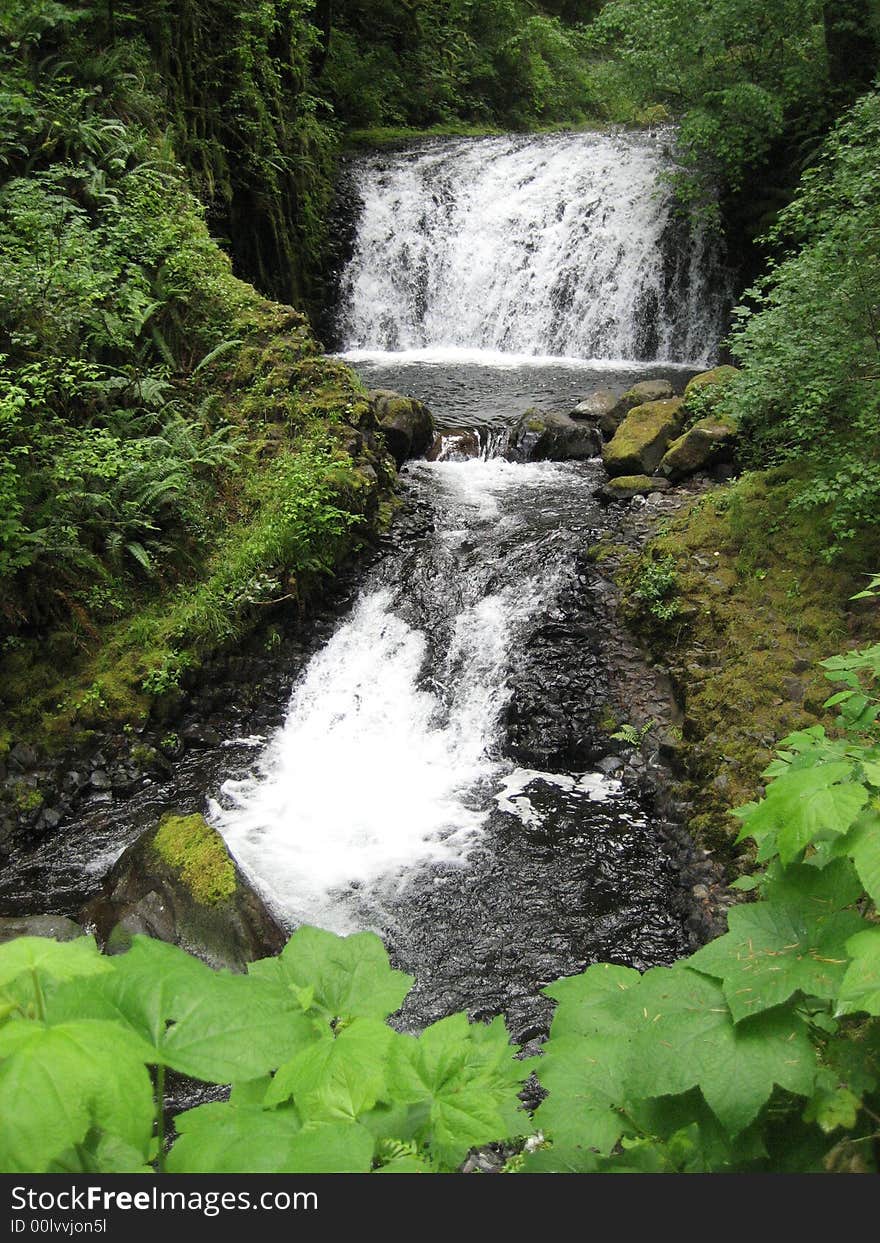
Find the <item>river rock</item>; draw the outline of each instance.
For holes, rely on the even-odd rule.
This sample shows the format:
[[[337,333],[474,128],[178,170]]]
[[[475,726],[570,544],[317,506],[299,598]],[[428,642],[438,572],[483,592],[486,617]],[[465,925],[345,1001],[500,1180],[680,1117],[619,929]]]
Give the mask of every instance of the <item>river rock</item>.
[[[739,368],[729,365],[722,365],[699,374],[691,379],[686,386],[684,394],[686,400],[715,386],[722,386],[728,384],[740,374]]]
[[[571,413],[573,418],[588,420],[600,424],[609,417],[618,404],[618,398],[611,389],[597,389],[578,404]]]
[[[20,937],[45,937],[60,941],[70,941],[85,935],[82,927],[71,919],[58,915],[44,914],[42,915],[4,917],[0,918],[0,943],[4,943]]]
[[[468,430],[444,432],[435,435],[433,444],[425,456],[428,461],[462,461],[479,457],[481,452],[480,438],[474,430]]]
[[[420,456],[431,446],[434,438],[434,422],[432,414],[424,404],[414,398],[406,396],[391,390],[373,390],[369,395],[372,408],[381,430],[384,434],[387,445],[399,469],[408,458]]]
[[[733,419],[718,415],[710,415],[700,420],[670,444],[659,465],[659,472],[671,480],[677,481],[731,455],[737,434],[737,424]]]
[[[670,381],[659,379],[639,382],[623,393],[600,419],[600,427],[606,439],[611,439],[630,411],[644,404],[670,399],[676,395]]]
[[[637,496],[647,496],[667,490],[671,485],[667,478],[650,477],[646,475],[636,475],[632,476],[620,476],[610,479],[597,493],[600,500],[606,503],[628,501]]]
[[[279,952],[286,940],[286,934],[244,877],[219,834],[199,815],[165,815],[154,829],[149,829],[124,852],[106,878],[102,895],[90,902],[80,915],[84,922],[93,926],[108,952],[123,952],[134,934],[143,934],[174,944],[215,967],[242,972],[248,962]]]
[[[544,413],[531,410],[525,413],[515,426],[511,438],[511,450],[516,457],[526,461],[557,460],[586,460],[597,456],[601,451],[601,438],[596,428],[583,421],[577,421],[567,414],[555,413]]]
[[[609,475],[650,475],[656,470],[667,448],[680,429],[682,401],[679,397],[646,403],[636,407],[629,412],[611,440],[603,449],[603,459]]]

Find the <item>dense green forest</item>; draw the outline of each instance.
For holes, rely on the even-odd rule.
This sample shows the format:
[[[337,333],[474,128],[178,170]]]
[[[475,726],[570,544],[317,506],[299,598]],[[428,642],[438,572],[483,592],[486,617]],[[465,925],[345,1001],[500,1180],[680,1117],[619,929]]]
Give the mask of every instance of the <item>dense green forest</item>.
[[[501,1020],[485,1027],[456,1014],[412,1038],[385,1024],[412,982],[389,968],[379,941],[299,930],[283,953],[236,980],[145,938],[118,959],[101,957],[90,940],[63,945],[27,937],[0,948],[0,1100],[13,1123],[0,1141],[0,1166],[18,1172],[164,1169],[164,1069],[234,1087],[232,1097],[179,1118],[168,1170],[455,1170],[473,1146],[509,1140],[511,1171],[877,1170],[880,1116],[880,651],[872,621],[844,636],[841,610],[880,564],[880,10],[873,0],[428,0],[0,0],[0,763],[17,742],[58,751],[88,730],[142,726],[208,657],[260,625],[280,601],[301,607],[389,518],[395,473],[359,379],[315,341],[338,160],[353,146],[432,134],[675,124],[677,203],[721,232],[740,284],[727,350],[740,374],[709,400],[741,427],[741,476],[648,551],[634,583],[662,564],[670,592],[694,545],[730,551],[748,591],[775,602],[799,643],[823,644],[824,722],[788,734],[764,776],[767,794],[741,808],[741,888],[757,897],[733,909],[728,933],[675,966],[644,973],[600,965],[548,989],[560,1005],[540,1064],[515,1061]],[[681,619],[637,602],[632,616],[661,653],[679,640]],[[517,1106],[517,1090],[532,1069],[550,1094],[531,1120]],[[720,679],[723,725],[757,666]],[[7,781],[2,798],[23,812],[32,792]],[[748,629],[738,597],[723,624]],[[230,1013],[242,1019],[234,1038],[221,1031]],[[744,752],[753,767],[765,741]]]

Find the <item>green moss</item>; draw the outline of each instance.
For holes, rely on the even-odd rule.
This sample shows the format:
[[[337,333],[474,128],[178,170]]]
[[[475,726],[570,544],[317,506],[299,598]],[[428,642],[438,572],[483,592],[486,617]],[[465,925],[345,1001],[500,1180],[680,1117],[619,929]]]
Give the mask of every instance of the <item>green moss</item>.
[[[203,905],[214,906],[233,896],[236,889],[236,877],[233,863],[219,834],[207,824],[203,816],[195,814],[187,816],[166,815],[161,821],[153,841],[154,850],[164,862],[179,872],[181,881],[186,885],[195,900]]]
[[[730,365],[722,365],[693,377],[685,387],[685,400],[708,388],[727,385],[739,376],[740,372],[738,368]]]
[[[681,399],[673,398],[643,404],[631,410],[618,428],[612,440],[604,447],[603,458],[607,470],[614,475],[635,475],[644,474],[655,469],[680,425]]]
[[[13,783],[11,791],[13,806],[22,813],[28,813],[36,811],[43,805],[44,797],[38,789],[28,785],[23,781],[17,781]]]
[[[687,777],[686,798],[695,805],[690,831],[707,847],[733,857],[737,824],[728,811],[757,797],[776,741],[787,733],[827,719],[822,706],[830,691],[817,662],[845,647],[874,642],[880,631],[876,610],[849,604],[849,597],[863,584],[863,574],[880,562],[880,546],[863,548],[846,563],[823,564],[818,556],[829,536],[816,515],[789,510],[799,482],[790,469],[746,475],[732,485],[705,493],[650,543],[639,562],[630,565],[622,577],[631,622],[658,660],[668,667],[683,709],[683,761]],[[660,560],[674,568],[678,608],[672,622],[664,622],[636,603],[632,589],[649,565]]]

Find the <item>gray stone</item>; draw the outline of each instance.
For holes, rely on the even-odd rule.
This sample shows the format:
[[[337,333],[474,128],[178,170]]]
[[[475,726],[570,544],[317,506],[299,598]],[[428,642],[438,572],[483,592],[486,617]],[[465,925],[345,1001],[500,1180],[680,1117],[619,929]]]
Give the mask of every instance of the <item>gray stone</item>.
[[[83,928],[73,920],[60,915],[45,914],[41,915],[4,917],[0,918],[0,943],[4,943],[20,937],[26,936],[51,938],[60,941],[69,941],[85,935]]]
[[[80,912],[84,922],[94,926],[101,943],[111,952],[124,952],[135,934],[148,935],[176,945],[215,967],[242,972],[248,962],[279,952],[286,940],[285,932],[241,872],[220,835],[199,815],[164,817],[158,825],[144,833],[121,855],[105,880],[102,894]]]
[[[380,429],[384,435],[387,446],[399,468],[408,459],[422,455],[432,444],[434,437],[434,421],[430,410],[418,400],[390,390],[374,390],[369,394],[370,402]]]
[[[576,460],[588,460],[598,455],[601,450],[601,438],[596,428],[584,421],[577,421],[567,414],[555,413],[546,413],[530,410],[525,413],[515,426],[511,438],[511,449],[518,458],[529,461],[551,460],[555,461]]]

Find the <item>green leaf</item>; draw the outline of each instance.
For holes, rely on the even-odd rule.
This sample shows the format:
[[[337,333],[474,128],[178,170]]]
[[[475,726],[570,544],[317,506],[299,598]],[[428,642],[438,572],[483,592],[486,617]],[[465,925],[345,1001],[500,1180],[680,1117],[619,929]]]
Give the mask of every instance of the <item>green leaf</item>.
[[[554,1036],[546,1045],[540,1063],[540,1083],[549,1095],[539,1106],[534,1117],[534,1125],[572,1157],[579,1150],[591,1149],[603,1154],[610,1152],[623,1133],[632,1133],[632,1128],[618,1108],[625,1099],[625,1074],[628,1063],[629,1046],[611,1034],[581,1036]]]
[[[143,1062],[143,1043],[114,1024],[92,1020],[81,1020],[52,1027],[24,1021],[7,1024],[0,1033],[0,1114],[4,1119],[0,1145],[0,1168],[6,1172],[45,1172],[52,1161],[82,1142],[93,1127],[102,1129],[138,1152],[143,1162],[149,1152],[154,1110],[151,1081]]]
[[[342,937],[313,927],[303,926],[294,933],[278,960],[277,970],[288,984],[298,989],[313,989],[314,1006],[331,1018],[344,1017],[385,1018],[399,1008],[413,984],[413,978],[390,967],[387,953],[379,937],[369,931]],[[255,963],[254,974],[262,969]]]
[[[379,1020],[356,1019],[335,1038],[330,1035],[304,1049],[278,1070],[266,1094],[265,1103],[270,1107],[292,1098],[303,1121],[356,1121],[386,1096],[386,1067],[391,1041],[403,1039]]]
[[[374,1145],[373,1137],[358,1125],[330,1124],[303,1130],[294,1110],[269,1111],[251,1105],[235,1106],[230,1103],[212,1103],[186,1112],[175,1119],[179,1137],[168,1155],[167,1168],[172,1173],[315,1173],[363,1172],[369,1171]]]
[[[810,1094],[815,1074],[815,1056],[804,1025],[794,1015],[782,1010],[770,1011],[735,1025],[719,983],[681,965],[671,968],[655,968],[646,973],[633,998],[639,1004],[627,1080],[628,1092],[641,1097],[677,1094],[698,1086],[710,1108],[731,1136],[743,1130],[755,1118],[776,1085],[802,1095]]]
[[[796,993],[827,999],[835,998],[848,965],[847,940],[864,927],[864,921],[856,913],[827,911],[818,901],[811,909],[800,903],[763,902],[731,908],[728,916],[729,932],[696,952],[688,961],[691,967],[723,981],[724,994],[735,1022],[783,1003]]]
[[[64,942],[58,942],[48,938],[26,936],[19,937],[0,945],[0,987],[10,983],[23,974],[35,971],[61,981],[108,972],[112,969],[109,960],[99,954],[94,938],[84,937]]]
[[[313,1021],[306,1017],[289,989],[264,979],[216,972],[178,948],[143,936],[135,936],[130,951],[112,959],[113,973],[62,988],[49,1000],[48,1013],[51,1021],[87,1014],[124,1024],[152,1046],[154,1060],[187,1075],[213,1083],[230,1083],[259,1078],[290,1058],[298,1050],[318,1038]]]
[[[447,1169],[456,1168],[470,1148],[508,1137],[523,1129],[526,1119],[518,1108],[517,1090],[528,1071],[526,1063],[514,1061],[503,1021],[497,1018],[489,1025],[469,1024],[464,1014],[456,1014],[430,1026],[418,1039],[402,1037],[391,1045],[388,1073],[388,1087],[393,1099],[421,1109],[425,1122],[415,1133]]]
[[[542,991],[559,1001],[552,1023],[551,1032],[553,1039],[569,1035],[590,1035],[600,1032],[605,1034],[613,1030],[626,1034],[628,1030],[628,1012],[617,1005],[622,994],[639,985],[642,977],[635,969],[608,964],[596,964],[577,976],[561,979]]]
[[[850,860],[846,858],[835,858],[823,867],[815,866],[815,860],[783,866],[777,859],[768,866],[761,886],[764,901],[801,904],[807,911],[819,911],[826,914],[849,907],[862,896],[862,886]],[[841,854],[850,835],[833,840],[831,847],[833,854]]]
[[[856,1123],[861,1104],[860,1100],[848,1088],[842,1087],[828,1088],[821,1086],[810,1101],[804,1115],[805,1121],[814,1121],[824,1133],[828,1134],[839,1128],[852,1129]]]
[[[853,861],[862,885],[877,907],[880,908],[880,814],[871,807],[861,815],[853,827],[840,844],[840,849],[844,849]]]
[[[840,990],[837,1011],[838,1015],[864,1012],[874,1015],[880,1015],[880,927],[875,927],[851,937],[846,947],[853,961],[846,972]]]

